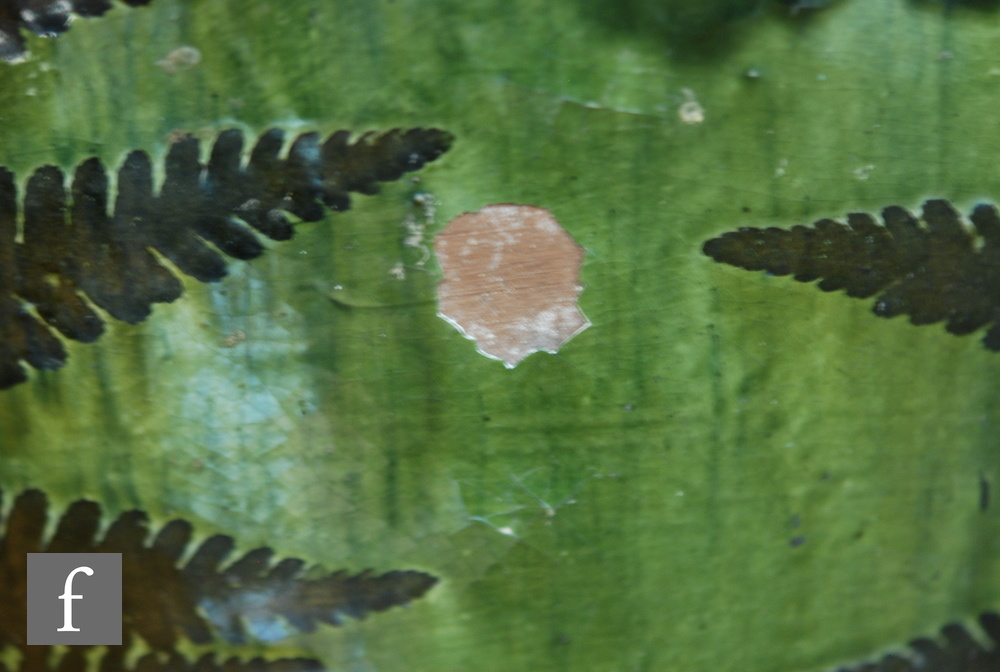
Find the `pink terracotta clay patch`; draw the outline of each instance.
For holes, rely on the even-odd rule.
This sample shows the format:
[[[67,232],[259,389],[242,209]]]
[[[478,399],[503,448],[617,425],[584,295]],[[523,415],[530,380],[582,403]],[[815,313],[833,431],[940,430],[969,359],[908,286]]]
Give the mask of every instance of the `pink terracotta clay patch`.
[[[554,353],[571,338],[591,325],[576,303],[582,289],[579,278],[584,251],[561,226],[547,209],[528,205],[498,204],[456,217],[436,236],[435,249],[444,277],[438,288],[439,314],[476,342],[481,354],[501,360],[511,369],[532,352],[542,350]]]

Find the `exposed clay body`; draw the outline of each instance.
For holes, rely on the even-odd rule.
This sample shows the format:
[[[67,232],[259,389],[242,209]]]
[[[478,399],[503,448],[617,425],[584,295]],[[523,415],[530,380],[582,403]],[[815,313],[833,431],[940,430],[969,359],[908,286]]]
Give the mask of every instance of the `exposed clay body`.
[[[476,342],[480,353],[501,360],[511,369],[532,352],[543,350],[554,353],[565,343],[591,324],[576,303],[582,288],[579,277],[584,252],[546,209],[528,205],[498,204],[458,216],[436,237],[435,249],[444,277],[438,288],[439,314]]]

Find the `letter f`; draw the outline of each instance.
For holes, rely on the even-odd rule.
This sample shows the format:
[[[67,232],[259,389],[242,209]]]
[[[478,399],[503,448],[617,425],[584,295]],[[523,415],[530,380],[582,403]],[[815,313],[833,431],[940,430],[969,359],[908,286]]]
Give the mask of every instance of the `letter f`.
[[[78,599],[82,599],[82,595],[76,595],[72,593],[72,584],[74,577],[78,572],[82,572],[89,576],[94,575],[94,570],[86,566],[82,566],[74,569],[70,572],[66,579],[63,594],[57,598],[64,601],[64,623],[62,627],[57,629],[57,632],[79,632],[79,628],[72,627],[72,600]]]

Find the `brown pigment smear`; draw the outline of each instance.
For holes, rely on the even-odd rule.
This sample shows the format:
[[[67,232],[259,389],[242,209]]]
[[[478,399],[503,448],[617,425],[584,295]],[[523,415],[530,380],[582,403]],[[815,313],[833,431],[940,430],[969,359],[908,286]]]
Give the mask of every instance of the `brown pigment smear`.
[[[438,288],[440,315],[477,342],[479,352],[502,361],[511,369],[530,353],[541,350],[555,353],[564,343],[591,325],[576,303],[582,288],[579,281],[580,271],[585,252],[561,226],[547,209],[529,205],[497,204],[455,217],[436,238],[435,249],[444,277]]]

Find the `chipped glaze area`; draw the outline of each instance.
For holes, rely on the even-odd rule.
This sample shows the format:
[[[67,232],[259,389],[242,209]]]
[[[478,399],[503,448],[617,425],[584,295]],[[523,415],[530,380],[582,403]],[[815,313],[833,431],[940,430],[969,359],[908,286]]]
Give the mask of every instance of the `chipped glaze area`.
[[[497,204],[455,217],[435,239],[435,249],[444,277],[438,288],[439,314],[475,342],[481,354],[503,361],[511,369],[528,355],[539,350],[554,353],[574,336],[591,325],[576,303],[582,288],[579,277],[584,252],[547,209],[529,205]]]

